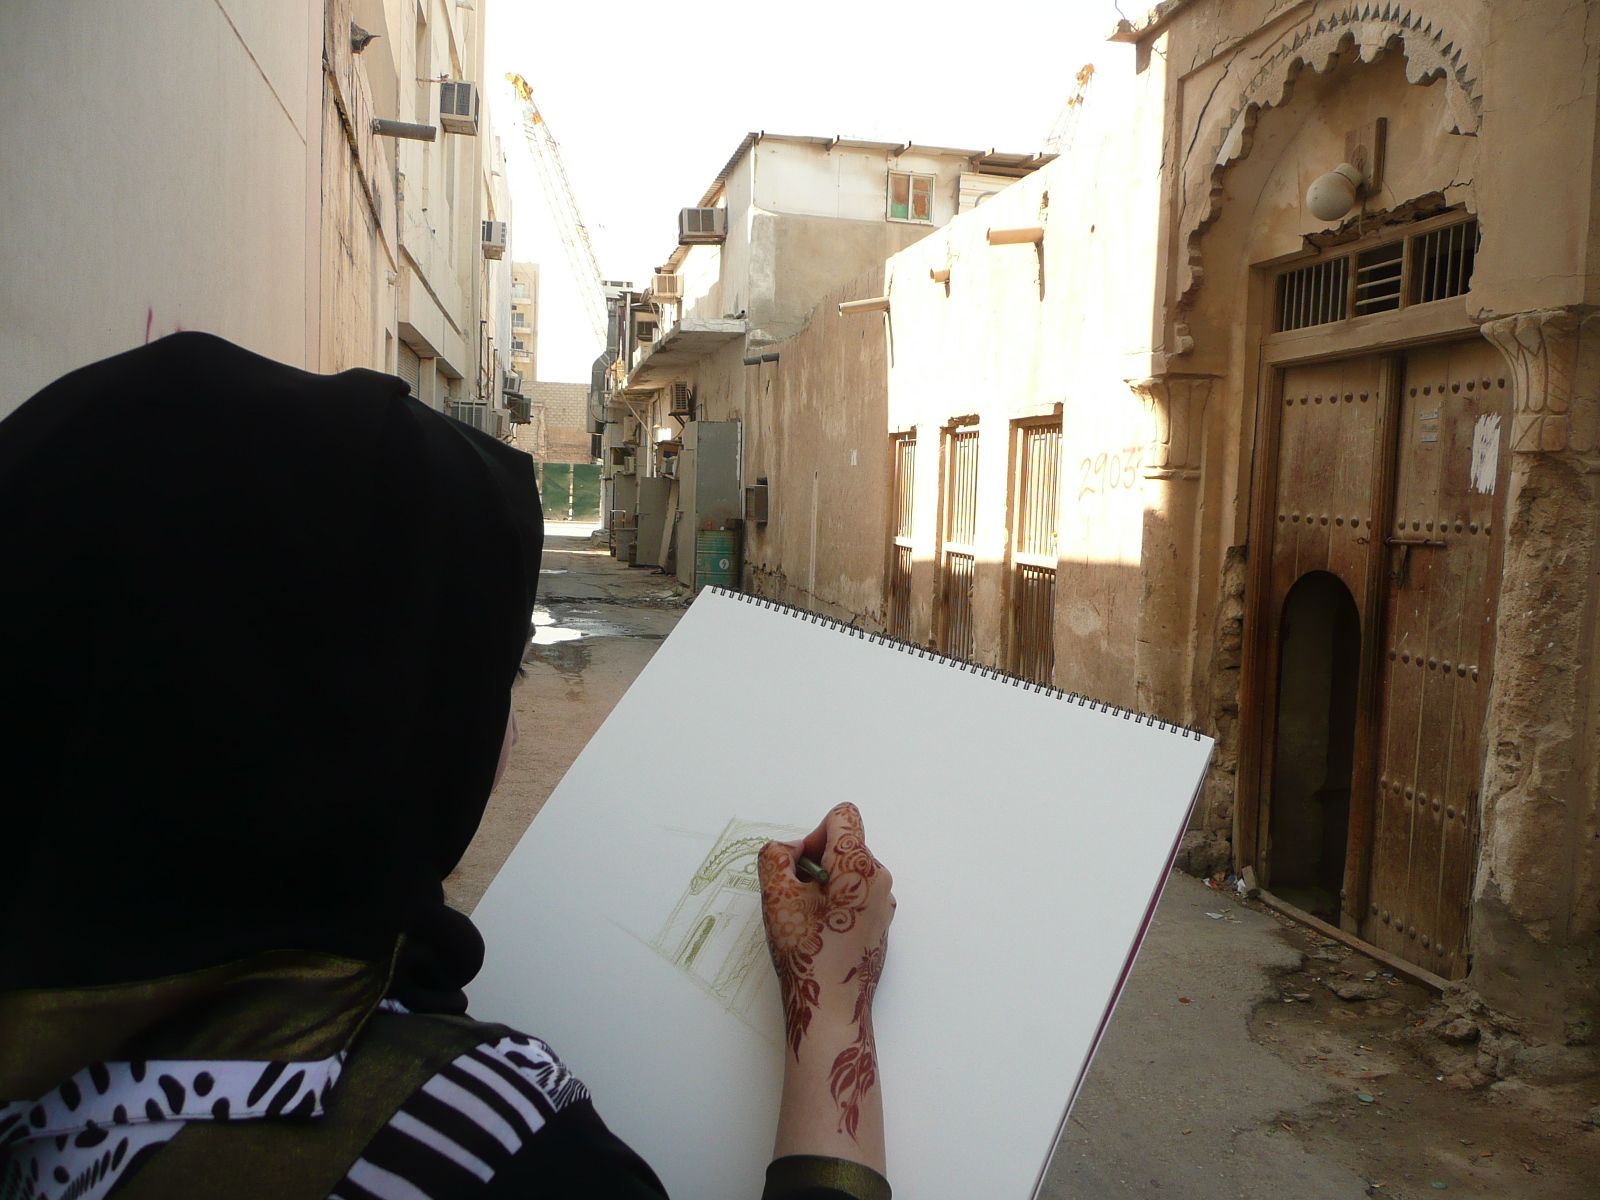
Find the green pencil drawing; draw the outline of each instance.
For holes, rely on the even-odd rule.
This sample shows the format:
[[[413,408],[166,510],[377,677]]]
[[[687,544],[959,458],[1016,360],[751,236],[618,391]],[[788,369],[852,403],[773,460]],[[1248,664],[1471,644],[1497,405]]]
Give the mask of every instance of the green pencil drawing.
[[[689,881],[672,911],[651,943],[653,949],[719,1002],[729,1012],[744,1019],[765,977],[767,964],[756,859],[763,845],[773,838],[791,840],[805,835],[806,830],[734,818],[725,826]]]

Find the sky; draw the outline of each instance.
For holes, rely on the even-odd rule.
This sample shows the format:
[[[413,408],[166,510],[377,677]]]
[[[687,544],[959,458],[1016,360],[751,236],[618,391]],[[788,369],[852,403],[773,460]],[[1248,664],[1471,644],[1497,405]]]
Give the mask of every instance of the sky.
[[[992,0],[947,17],[940,4],[894,5],[865,0],[810,0],[799,6],[612,1],[604,6],[536,0],[478,0],[487,10],[485,81],[493,126],[506,150],[513,199],[512,256],[541,265],[537,377],[548,381],[586,381],[600,347],[580,306],[579,292],[533,166],[505,74],[523,74],[556,140],[604,277],[643,284],[675,247],[677,211],[697,202],[748,131],[761,131],[1031,152],[1042,148],[1083,65],[1127,50],[1105,42],[1120,15],[1115,0]],[[1138,17],[1146,6],[1123,2],[1123,10]]]

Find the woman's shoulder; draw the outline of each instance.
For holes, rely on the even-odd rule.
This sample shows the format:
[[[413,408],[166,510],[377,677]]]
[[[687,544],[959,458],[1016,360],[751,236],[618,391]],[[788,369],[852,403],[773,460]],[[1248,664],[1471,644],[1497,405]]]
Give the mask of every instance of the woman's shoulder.
[[[583,1083],[544,1039],[500,1026],[482,1026],[485,1036],[444,1064],[411,1093],[365,1147],[333,1195],[348,1200],[395,1194],[389,1189],[401,1182],[429,1196],[494,1198],[505,1194],[661,1196],[665,1193],[647,1165],[603,1124]],[[418,1026],[392,1025],[390,1036],[419,1033]]]

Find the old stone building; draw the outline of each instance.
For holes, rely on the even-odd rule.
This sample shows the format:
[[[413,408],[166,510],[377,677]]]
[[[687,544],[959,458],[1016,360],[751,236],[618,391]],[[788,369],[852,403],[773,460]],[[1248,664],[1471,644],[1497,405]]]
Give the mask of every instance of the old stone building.
[[[1600,8],[1547,2],[1286,3],[1175,0],[1115,34],[1085,86],[1070,153],[901,252],[814,311],[806,328],[745,367],[743,485],[763,485],[764,511],[744,529],[746,587],[1208,732],[1219,748],[1185,848],[1193,865],[1244,867],[1280,897],[1558,1037],[1600,998],[1600,693],[1594,681],[1600,409],[1600,213],[1595,204]]]

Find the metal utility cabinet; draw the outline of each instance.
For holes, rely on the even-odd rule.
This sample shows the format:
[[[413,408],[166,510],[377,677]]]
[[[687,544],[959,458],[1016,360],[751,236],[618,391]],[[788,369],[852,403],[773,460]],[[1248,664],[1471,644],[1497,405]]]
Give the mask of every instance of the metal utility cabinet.
[[[635,565],[657,567],[662,566],[661,553],[664,526],[670,515],[670,499],[672,478],[663,476],[638,478],[636,527],[637,535]]]
[[[703,530],[738,530],[743,508],[741,476],[742,425],[737,421],[690,421],[684,426],[678,471],[680,499],[675,539],[678,580],[688,586],[696,589],[697,533]],[[737,582],[737,567],[732,578]]]

